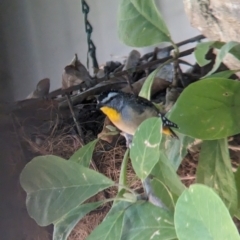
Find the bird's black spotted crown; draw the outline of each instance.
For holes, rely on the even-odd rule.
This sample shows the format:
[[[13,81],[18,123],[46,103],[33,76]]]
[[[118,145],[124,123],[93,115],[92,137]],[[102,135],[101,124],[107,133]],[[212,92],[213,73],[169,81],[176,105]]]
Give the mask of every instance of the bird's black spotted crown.
[[[121,91],[113,89],[110,90],[106,91],[105,91],[100,94],[97,98],[97,103],[101,105],[104,104],[106,104],[112,101],[117,95],[122,93]]]

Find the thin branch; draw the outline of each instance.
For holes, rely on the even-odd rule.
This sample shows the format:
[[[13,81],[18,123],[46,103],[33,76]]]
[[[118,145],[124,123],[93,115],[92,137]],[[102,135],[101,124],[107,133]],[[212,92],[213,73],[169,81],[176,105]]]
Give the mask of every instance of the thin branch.
[[[198,35],[196,36],[180,42],[175,44],[178,47],[180,47],[187,44],[200,41],[201,40],[206,38],[206,37],[202,35]],[[171,45],[172,46],[168,46],[164,48],[159,48],[158,51],[169,51],[169,52],[175,48]],[[146,55],[143,55],[141,59],[143,59],[147,58],[147,59],[151,57],[155,54],[155,51],[153,51],[153,52],[145,54]]]
[[[85,144],[84,141],[84,135],[80,126],[76,118],[75,112],[74,112],[70,96],[68,95],[70,94],[66,94],[67,101],[72,115],[74,121],[77,128],[77,130],[79,134],[79,140],[82,146]],[[90,162],[91,164],[91,165],[95,171],[98,171],[98,169],[94,161],[93,160],[92,158]]]
[[[68,104],[70,110],[75,124],[79,135],[80,137],[80,139],[79,139],[82,146],[84,145],[84,135],[80,126],[76,118],[75,112],[74,112],[70,96],[68,95],[70,94],[66,94],[66,97]]]
[[[180,177],[180,180],[192,180],[196,179],[196,176],[187,176],[183,177]]]
[[[240,146],[228,145],[228,148],[231,150],[236,151],[240,151]]]
[[[155,64],[159,64],[172,58],[170,57],[172,56],[161,59],[159,59],[155,61],[149,62],[140,66],[132,68],[128,70],[123,71],[114,73],[110,78],[113,79],[127,74],[128,72],[133,73],[138,71],[145,70],[145,69],[155,65]],[[84,86],[85,84],[86,83],[81,83],[81,84],[74,86],[71,87],[67,89],[61,90],[63,89],[58,89],[50,93],[49,93],[48,97],[51,98],[55,97],[59,95],[65,95],[65,94],[73,91],[78,90]],[[183,41],[176,44],[178,47],[185,45],[189,43],[195,42],[205,38],[205,36],[201,35],[199,35],[194,37]],[[187,50],[180,53],[179,54],[179,58],[182,57],[189,55],[194,51],[194,48]],[[170,50],[174,49],[173,46],[168,46],[168,47],[161,49],[158,50],[160,51],[165,49],[166,50],[172,51]],[[101,79],[98,79],[95,83],[96,84],[106,80],[105,78]],[[153,56],[154,52],[148,54],[148,58],[152,56]],[[144,59],[145,54],[141,59]],[[94,80],[93,83],[94,84]]]
[[[150,62],[146,63],[136,67],[132,68],[129,69],[121,72],[115,73],[116,74],[112,75],[112,78],[117,77],[119,77],[128,73],[139,72],[137,71],[143,70],[150,67],[163,63],[169,60],[175,61],[175,58],[171,56],[169,56],[167,57]],[[178,57],[180,58],[181,57],[187,56],[193,53],[195,48],[190,48],[192,49],[189,49],[179,53]]]

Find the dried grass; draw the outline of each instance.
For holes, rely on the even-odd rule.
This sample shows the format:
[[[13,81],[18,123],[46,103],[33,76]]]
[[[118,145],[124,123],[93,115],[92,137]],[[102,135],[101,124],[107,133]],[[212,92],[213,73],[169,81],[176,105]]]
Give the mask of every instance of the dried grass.
[[[22,135],[24,140],[28,143],[31,151],[40,155],[45,155],[50,154],[62,157],[66,159],[68,159],[75,151],[81,147],[81,144],[79,139],[77,135],[71,134],[71,129],[74,127],[70,125],[66,126],[60,130],[55,126],[49,135],[45,135],[40,132],[35,132],[34,135],[34,140],[33,138],[23,131]]]

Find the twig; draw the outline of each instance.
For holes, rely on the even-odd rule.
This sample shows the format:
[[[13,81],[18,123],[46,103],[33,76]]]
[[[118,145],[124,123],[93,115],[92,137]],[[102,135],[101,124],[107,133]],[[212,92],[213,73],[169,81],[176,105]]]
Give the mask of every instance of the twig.
[[[196,36],[180,42],[175,44],[178,47],[180,47],[187,44],[200,41],[201,40],[206,38],[206,37],[202,35],[198,35]],[[158,51],[163,51],[163,50],[167,51],[171,52],[170,51],[174,49],[175,48],[171,45],[172,46],[168,46],[164,48],[159,48]],[[151,57],[155,54],[155,49],[153,52],[145,54],[141,59],[141,60],[147,58],[147,59]]]
[[[17,128],[15,123],[16,123],[14,114],[12,114],[9,116],[11,119],[12,123],[16,137],[17,137],[17,141],[20,149],[22,153],[22,155],[25,161],[27,161],[27,159],[25,153],[23,149],[22,142],[20,138],[18,129]]]
[[[79,140],[81,145],[83,146],[84,144],[84,135],[80,126],[77,120],[76,121],[76,116],[74,112],[70,96],[68,95],[70,94],[66,94],[67,101],[72,115],[74,121],[77,128],[77,130],[79,134]],[[93,160],[92,158],[90,162],[91,164],[91,165],[95,171],[98,171],[98,169],[94,161]]]
[[[114,82],[114,80],[119,80],[118,78],[127,74],[137,72],[151,67],[157,64],[159,64],[163,63],[168,60],[172,59],[173,62],[174,60],[175,59],[171,56],[168,57],[160,59],[150,62],[146,63],[136,67],[130,68],[130,69],[115,73],[110,76],[110,80],[113,85],[116,85],[120,83],[118,81]],[[86,83],[81,83],[81,84],[70,87],[66,89],[58,89],[50,93],[49,92],[48,98],[54,98],[60,95],[64,95],[73,91],[75,91],[81,89],[85,84]],[[194,48],[190,48],[192,49],[189,49],[179,53],[179,58],[182,57],[190,55],[194,50]],[[96,81],[96,83],[92,88],[92,89],[99,84],[102,84],[106,86],[105,82],[106,78],[103,78],[103,79]],[[73,99],[73,105],[75,101]],[[77,101],[78,102],[79,102],[78,98]],[[83,92],[84,93],[88,91]]]
[[[84,136],[81,128],[77,120],[76,121],[76,116],[74,112],[72,104],[71,99],[68,93],[67,92],[66,97],[68,104],[70,110],[74,121],[77,128],[78,133],[80,137],[80,139],[79,139],[82,146],[84,145]]]
[[[131,78],[129,74],[126,74],[126,78],[128,83],[128,85],[133,95],[134,93],[135,95],[133,87],[131,82],[132,82]]]
[[[136,67],[131,68],[127,70],[117,73],[116,72],[113,76],[112,74],[112,78],[117,77],[119,77],[128,73],[139,72],[137,71],[143,70],[147,68],[151,67],[155,65],[163,63],[169,60],[175,61],[174,60],[175,58],[171,56],[169,56],[167,57],[150,62],[146,63]],[[178,58],[190,55],[194,50],[196,48],[193,48],[189,49],[179,53]]]
[[[229,146],[227,147],[231,150],[236,151],[240,151],[240,146],[227,145]]]
[[[175,58],[174,63],[173,61],[174,68],[174,72],[173,81],[171,85],[173,87],[177,87],[178,79],[179,79],[178,76],[178,65],[179,65],[178,61],[178,57],[176,52],[175,51],[174,49],[172,53],[173,58]]]
[[[196,176],[188,176],[184,177],[180,177],[180,180],[192,180],[196,179]]]
[[[112,88],[122,88],[126,86],[127,84],[127,83],[126,79],[122,80],[116,81],[111,80],[102,82],[91,88],[90,88],[83,92],[75,96],[72,96],[71,99],[73,105],[78,104],[88,97],[89,96],[95,95],[98,94],[103,91],[109,90]],[[59,103],[59,108],[62,109],[67,107],[68,105],[66,101],[62,101],[64,102]]]

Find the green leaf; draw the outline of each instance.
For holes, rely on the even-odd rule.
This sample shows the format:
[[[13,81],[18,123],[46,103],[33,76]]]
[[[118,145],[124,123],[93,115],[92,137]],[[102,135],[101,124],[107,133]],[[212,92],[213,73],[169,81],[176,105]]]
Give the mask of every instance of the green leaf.
[[[117,202],[119,203],[115,203],[101,224],[96,228],[94,230],[87,239],[88,240],[116,240],[121,239],[122,230],[123,226],[123,218],[125,213],[125,209],[130,206],[130,203],[126,202]]]
[[[240,220],[240,168],[238,168],[236,172],[234,174],[235,182],[237,190],[238,196],[238,209],[236,213],[235,212],[235,216]]]
[[[180,196],[183,191],[184,191],[185,187],[180,180],[174,169],[172,165],[164,153],[161,153],[161,155],[158,162],[153,169],[151,173],[154,176],[166,186],[170,189],[171,193],[177,196],[177,197]]]
[[[133,167],[137,175],[140,179],[144,179],[148,176],[155,165],[158,161],[160,154],[160,144],[162,136],[162,122],[160,118],[154,117],[155,118],[150,118],[141,123],[133,137],[133,139],[130,151],[130,156]]]
[[[237,191],[234,176],[232,169],[230,158],[228,150],[228,146],[227,139],[220,139],[222,140],[203,141],[200,154],[199,161],[197,169],[197,182],[202,183],[214,189],[219,195],[222,199],[226,206],[232,214],[236,211],[237,207]]]
[[[240,219],[240,209],[238,209],[235,214],[234,217],[236,217],[239,221]]]
[[[240,71],[240,69],[236,70],[228,70],[215,73],[206,77],[202,77],[202,79],[213,78],[225,78],[225,79],[230,77],[234,74]]]
[[[77,207],[72,210],[67,214],[60,219],[60,220],[55,223],[54,224],[53,240],[67,240],[68,237],[73,229],[80,220],[87,214],[93,210],[97,208],[102,205],[103,202],[96,202],[92,203],[89,203],[81,205]]]
[[[121,234],[124,211],[120,211],[108,217],[109,218],[104,219],[104,222],[98,226],[98,228],[91,233],[87,240],[109,240],[118,239],[120,240]]]
[[[165,62],[161,65],[148,76],[146,80],[145,80],[140,92],[139,95],[140,96],[149,100],[151,99],[151,91],[152,85],[156,76],[161,69],[165,66],[171,62],[171,60],[169,60]]]
[[[210,63],[211,61],[212,60],[207,60],[205,57],[207,53],[208,53],[210,49],[214,47],[215,41],[207,41],[209,42],[204,42],[198,43],[194,51],[194,53],[196,60],[199,65],[200,66],[202,67]]]
[[[234,217],[239,220],[240,220],[240,209],[238,209],[235,214]]]
[[[20,179],[21,186],[27,193],[27,200],[26,204],[29,215],[41,226],[46,226],[54,222],[56,222],[66,214],[83,202],[100,191],[115,184],[112,181],[103,175],[92,170],[81,166],[77,163],[71,161],[67,161],[59,157],[50,155],[48,156],[42,156],[34,158],[31,162],[26,165],[21,174]]]
[[[118,193],[123,190],[123,187],[121,186],[127,186],[127,166],[129,158],[129,149],[127,149],[124,156],[121,166],[121,169],[119,178],[119,182]],[[123,192],[122,193],[123,195]]]
[[[95,139],[82,147],[78,150],[71,156],[69,160],[72,161],[76,162],[80,164],[85,167],[89,167],[90,162],[92,158],[93,152],[95,148],[95,146],[99,139]]]
[[[174,218],[175,226],[177,234],[179,240],[222,240],[239,240],[240,238],[237,230],[227,209],[224,204],[215,192],[211,189],[202,185],[196,184],[190,186],[190,188],[185,190],[178,200],[175,209],[175,214]]]
[[[171,163],[175,171],[177,171],[177,170],[185,156],[186,156],[188,152],[187,150],[190,144],[191,145],[194,141],[194,139],[190,137],[180,133],[177,133],[179,139],[177,139],[173,138],[164,134],[163,135],[161,143],[161,149],[165,154]]]
[[[140,204],[134,204],[127,208],[124,215],[124,222],[122,236],[121,240],[137,240],[156,239],[167,240],[176,239],[176,234],[173,221],[173,217],[171,213],[167,211],[153,205],[147,202]],[[111,238],[114,239],[116,238]]]
[[[224,42],[214,41],[210,41],[208,42],[204,42],[198,43],[194,52],[195,57],[198,64],[202,67],[210,63],[211,61],[212,60],[207,60],[205,57],[207,53],[208,53],[210,49],[215,48],[219,49],[220,48],[225,44]]]
[[[162,42],[171,42],[170,35],[165,23],[156,6],[153,0],[148,1],[134,0],[121,0],[119,5],[118,12],[118,34],[121,41],[127,45],[135,47],[141,47],[153,45]]]
[[[144,83],[139,94],[139,96],[140,96],[149,100],[150,100],[151,96],[151,87],[154,81],[156,75],[159,70],[158,68],[152,72],[147,78]]]
[[[213,78],[209,79],[205,79],[191,84],[184,90],[171,110],[168,116],[170,120],[177,123],[179,127],[178,131],[186,135],[196,138],[206,140],[211,140],[220,139],[240,133],[240,110],[239,112],[240,104],[240,82],[232,80],[219,78]]]
[[[240,59],[240,57],[238,52],[239,50],[236,51],[236,55],[235,53],[234,55],[235,51],[231,51],[235,48],[235,49],[240,47],[240,43],[239,42],[235,42],[231,41],[223,45],[220,50],[218,54],[217,55],[213,69],[207,74],[207,76],[211,75],[213,73],[218,69],[224,58],[229,52],[233,54],[239,61]]]

